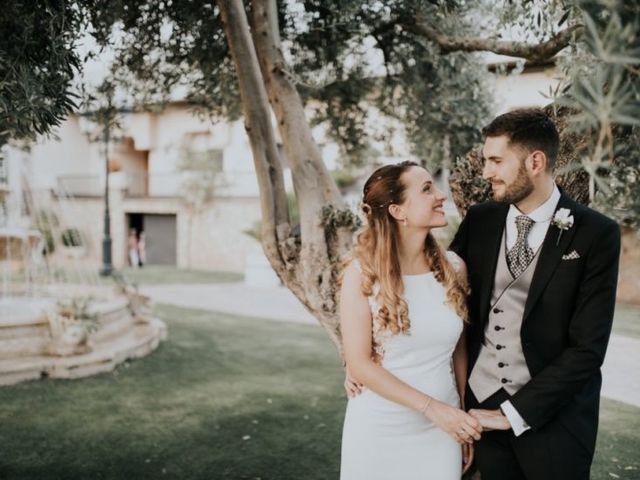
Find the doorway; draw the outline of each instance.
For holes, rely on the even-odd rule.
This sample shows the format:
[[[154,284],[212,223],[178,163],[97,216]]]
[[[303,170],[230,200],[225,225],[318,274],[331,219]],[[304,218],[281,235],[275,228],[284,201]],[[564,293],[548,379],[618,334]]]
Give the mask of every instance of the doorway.
[[[144,264],[149,265],[177,265],[177,239],[176,214],[127,213],[127,223],[128,227],[127,236],[131,231],[135,231],[136,238],[139,240],[142,234],[144,239]]]

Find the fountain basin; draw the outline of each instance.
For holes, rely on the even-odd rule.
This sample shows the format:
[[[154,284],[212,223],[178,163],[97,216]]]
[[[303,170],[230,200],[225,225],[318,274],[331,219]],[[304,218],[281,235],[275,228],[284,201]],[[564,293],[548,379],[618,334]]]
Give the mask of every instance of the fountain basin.
[[[57,342],[47,311],[55,310],[56,297],[35,298],[25,297],[6,297],[0,299],[0,386],[46,377],[55,378],[78,378],[112,370],[119,364],[130,358],[142,357],[153,351],[166,336],[166,327],[163,322],[150,316],[141,316],[136,312],[127,296],[114,294],[112,290],[104,288],[91,292],[98,297],[91,301],[88,311],[95,316],[95,327],[87,335],[85,351],[63,353],[51,347]]]

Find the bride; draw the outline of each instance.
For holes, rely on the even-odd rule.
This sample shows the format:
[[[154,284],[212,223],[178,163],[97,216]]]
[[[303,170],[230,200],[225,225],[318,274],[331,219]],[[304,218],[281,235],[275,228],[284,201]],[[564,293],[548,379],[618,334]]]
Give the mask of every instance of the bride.
[[[373,173],[364,186],[363,207],[368,225],[359,233],[352,257],[343,270],[339,310],[345,357],[350,380],[345,383],[351,391],[343,428],[341,470],[341,480],[363,480],[418,479],[457,480],[472,463],[473,441],[479,439],[482,428],[479,422],[460,408],[466,381],[467,360],[463,330],[466,314],[466,271],[463,262],[451,252],[446,253],[439,247],[431,233],[432,229],[448,225],[443,210],[444,196],[426,170],[411,161],[381,167]]]

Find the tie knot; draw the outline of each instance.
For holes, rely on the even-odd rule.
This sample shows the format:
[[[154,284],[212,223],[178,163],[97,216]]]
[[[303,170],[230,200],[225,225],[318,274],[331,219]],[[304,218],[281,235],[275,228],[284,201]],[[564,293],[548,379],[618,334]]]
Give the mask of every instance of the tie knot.
[[[527,236],[531,228],[535,222],[529,217],[525,215],[520,215],[515,218],[517,230],[519,235]]]

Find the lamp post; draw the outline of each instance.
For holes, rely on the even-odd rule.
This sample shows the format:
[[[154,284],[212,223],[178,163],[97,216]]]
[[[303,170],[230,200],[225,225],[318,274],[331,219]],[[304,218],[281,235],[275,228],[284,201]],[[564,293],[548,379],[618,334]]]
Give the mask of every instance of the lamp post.
[[[101,92],[106,98],[106,104],[99,106],[92,110],[88,110],[80,114],[80,129],[86,134],[89,141],[94,142],[102,141],[104,145],[104,171],[105,175],[104,190],[104,205],[103,228],[102,251],[102,265],[99,271],[101,276],[111,276],[113,272],[112,255],[111,220],[110,215],[109,196],[110,198],[109,173],[110,169],[109,162],[109,146],[111,139],[111,129],[113,128],[117,112],[113,105],[112,92],[109,88],[103,88]]]
[[[110,196],[109,175],[110,171],[109,156],[109,146],[111,141],[120,140],[120,114],[134,111],[130,108],[125,107],[117,108],[114,102],[115,85],[111,79],[106,79],[97,89],[98,96],[90,98],[87,103],[88,108],[81,116],[81,122],[80,127],[87,136],[90,142],[104,141],[104,165],[105,171],[103,232],[102,249],[102,266],[99,272],[101,276],[111,276],[114,272],[112,257],[111,221],[109,200]]]
[[[111,128],[109,116],[106,114],[104,125],[104,144],[105,168],[104,221],[103,231],[102,254],[103,265],[99,275],[105,276],[109,276],[113,273],[112,256],[112,250],[111,227],[109,203],[109,152],[110,130]]]

